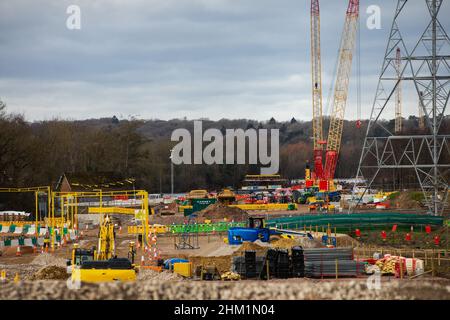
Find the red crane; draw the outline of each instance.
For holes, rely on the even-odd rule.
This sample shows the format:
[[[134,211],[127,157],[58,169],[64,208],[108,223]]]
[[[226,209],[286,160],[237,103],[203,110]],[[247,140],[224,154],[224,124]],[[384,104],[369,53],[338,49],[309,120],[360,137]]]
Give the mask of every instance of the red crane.
[[[324,173],[324,178],[331,184],[334,177],[341,143],[344,119],[346,105],[348,93],[348,89],[356,37],[357,33],[359,17],[359,0],[349,0],[343,33],[341,39],[338,62],[337,75],[334,91],[332,110],[330,118],[330,125],[328,135],[326,154],[326,159]]]

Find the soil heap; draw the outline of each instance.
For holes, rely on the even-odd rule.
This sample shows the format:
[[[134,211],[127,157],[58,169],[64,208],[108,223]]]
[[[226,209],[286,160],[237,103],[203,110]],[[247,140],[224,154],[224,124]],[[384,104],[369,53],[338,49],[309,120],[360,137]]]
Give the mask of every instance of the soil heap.
[[[229,207],[226,205],[219,203],[215,203],[210,205],[206,208],[196,213],[200,220],[205,219],[211,220],[213,222],[225,221],[224,220],[225,217],[227,221],[231,221],[238,222],[247,221],[248,217],[248,213],[240,208],[233,207]]]

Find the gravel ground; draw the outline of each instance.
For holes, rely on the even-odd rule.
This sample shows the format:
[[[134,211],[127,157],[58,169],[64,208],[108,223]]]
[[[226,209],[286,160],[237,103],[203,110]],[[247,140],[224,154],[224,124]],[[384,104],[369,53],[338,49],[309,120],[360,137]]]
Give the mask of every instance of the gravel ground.
[[[254,300],[277,299],[371,299],[435,299],[450,300],[450,283],[446,281],[383,281],[381,290],[368,290],[364,280],[323,281],[301,279],[294,281],[271,281],[267,282],[257,281],[219,282],[173,281],[150,280],[133,283],[118,283],[84,284],[78,289],[68,289],[65,281],[24,281],[17,283],[10,282],[2,285],[0,292],[0,299],[84,299],[88,300],[103,299],[151,299],[170,300],[185,299],[192,300],[213,299],[217,300],[224,299],[247,299]]]

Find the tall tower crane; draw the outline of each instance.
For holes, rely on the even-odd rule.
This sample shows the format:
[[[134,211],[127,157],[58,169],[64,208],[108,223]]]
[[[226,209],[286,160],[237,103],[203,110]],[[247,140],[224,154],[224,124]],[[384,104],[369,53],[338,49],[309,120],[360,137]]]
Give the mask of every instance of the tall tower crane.
[[[396,88],[395,95],[395,131],[396,133],[400,133],[402,129],[402,102],[401,77],[401,51],[399,47],[398,46],[396,50],[395,67],[397,78],[399,82]]]
[[[322,163],[323,145],[325,142],[323,139],[322,106],[322,92],[321,69],[320,35],[320,15],[319,0],[311,0],[311,17],[310,21],[311,35],[311,57],[312,79],[312,93],[313,115],[312,125],[313,129],[314,157],[314,170],[317,178],[322,180],[323,174],[323,167]]]
[[[334,91],[334,95],[327,144],[324,178],[329,181],[333,179],[335,171],[341,143],[344,119],[346,103],[347,102],[349,79],[350,78],[353,55],[359,19],[359,0],[349,0],[348,7],[346,13],[346,18],[339,51],[337,75]]]

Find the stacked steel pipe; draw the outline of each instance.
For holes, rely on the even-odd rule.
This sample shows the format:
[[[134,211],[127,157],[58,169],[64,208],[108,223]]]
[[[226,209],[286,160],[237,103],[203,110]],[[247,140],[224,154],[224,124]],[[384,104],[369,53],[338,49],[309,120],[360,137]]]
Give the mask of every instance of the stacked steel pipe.
[[[364,274],[365,267],[364,269],[365,263],[353,260],[353,252],[352,248],[313,248],[309,249],[304,249],[305,269],[305,277],[327,277],[344,276],[346,277],[351,276],[356,276]]]

